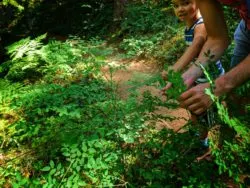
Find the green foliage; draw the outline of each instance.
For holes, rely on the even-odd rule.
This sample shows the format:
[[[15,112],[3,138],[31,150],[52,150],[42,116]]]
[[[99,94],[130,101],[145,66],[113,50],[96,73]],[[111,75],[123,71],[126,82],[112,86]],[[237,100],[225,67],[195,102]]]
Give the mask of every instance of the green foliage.
[[[230,36],[232,40],[233,38],[235,29],[236,29],[239,22],[240,22],[240,18],[237,10],[232,7],[227,6],[223,6],[223,10],[224,12],[225,18],[229,32],[229,36]]]
[[[121,24],[121,28],[122,32],[125,32],[130,34],[141,33],[148,33],[167,30],[168,29],[168,25],[170,25],[175,22],[174,16],[167,14],[163,11],[161,10],[162,8],[156,5],[150,5],[146,3],[145,4],[141,4],[137,3],[139,4],[129,4],[126,10],[125,19],[123,20]]]
[[[214,82],[207,70],[201,65],[201,69],[202,68],[210,84],[210,88],[206,89],[206,94],[210,96],[215,105],[218,112],[218,117],[220,118],[222,125],[221,132],[218,139],[217,137],[211,141],[217,143],[219,138],[219,144],[222,144],[222,148],[219,148],[218,145],[212,143],[212,153],[215,158],[215,161],[218,166],[219,174],[226,173],[236,181],[234,182],[240,183],[240,175],[248,172],[249,168],[244,166],[249,163],[250,158],[249,157],[250,146],[249,133],[249,125],[245,124],[235,117],[230,117],[228,110],[221,102],[219,98],[213,94],[214,86]],[[212,57],[208,51],[208,55],[211,61]]]
[[[14,0],[3,0],[3,2],[2,2],[4,6],[11,5],[15,7],[20,11],[23,11],[24,9],[25,8],[16,1]]]
[[[211,96],[218,108],[218,114],[224,127],[233,129],[236,136],[225,139],[222,149],[218,149],[212,139],[212,154],[215,160],[196,162],[196,158],[205,151],[200,151],[200,144],[193,132],[198,132],[191,122],[179,130],[181,134],[168,129],[155,130],[155,122],[161,120],[171,121],[177,119],[167,114],[159,115],[152,113],[159,107],[174,108],[178,107],[169,101],[163,101],[158,97],[145,92],[139,101],[136,89],[142,85],[151,85],[161,87],[165,85],[160,74],[149,76],[145,74],[140,76],[143,82],[138,83],[138,77],[132,82],[131,95],[125,100],[121,100],[117,94],[117,88],[112,76],[116,68],[109,66],[111,81],[104,80],[101,69],[109,55],[114,55],[114,50],[98,37],[87,40],[72,36],[64,42],[54,41],[49,41],[45,45],[43,39],[45,35],[34,39],[28,37],[6,48],[12,59],[0,65],[0,151],[0,187],[115,187],[226,187],[225,179],[232,177],[239,184],[239,176],[249,172],[249,123],[247,119],[240,120],[230,117],[228,111],[212,93],[213,86],[207,93]],[[185,47],[179,35],[172,37],[179,33],[172,16],[166,15],[161,10],[164,2],[144,1],[143,5],[139,4],[128,5],[127,20],[122,21],[122,30],[123,34],[127,32],[135,36],[127,36],[119,46],[131,56],[141,56],[158,58],[168,64],[175,62]],[[109,17],[103,16],[109,4],[101,1],[79,3],[86,13],[86,19],[82,19],[86,27],[85,31],[92,30],[93,33],[104,24],[108,23]],[[180,73],[169,72],[169,81],[173,83],[173,88],[166,93],[171,98],[176,99],[185,89]],[[90,20],[96,15],[97,22]],[[140,33],[148,33],[141,37]],[[64,3],[63,8],[70,4]]]
[[[133,57],[137,56],[149,58],[154,58],[158,60],[160,65],[167,64],[165,65],[170,65],[176,62],[178,58],[182,55],[186,46],[181,34],[181,29],[177,29],[177,25],[173,25],[175,26],[167,26],[168,28],[169,29],[165,32],[158,32],[153,34],[141,35],[131,36],[125,37],[119,45],[120,49],[124,50],[128,58],[129,57]]]
[[[4,44],[9,44],[14,41],[20,39],[20,36],[25,37],[29,35],[34,36],[47,32],[53,35],[66,36],[73,34],[90,37],[107,33],[109,28],[112,24],[113,9],[109,8],[113,6],[112,1],[95,0],[87,2],[75,0],[66,0],[52,1],[54,2],[43,0],[24,0],[20,1],[16,0],[4,0],[1,4],[2,17],[0,21],[1,28],[0,31],[1,36],[4,35],[2,38]]]
[[[168,99],[175,99],[177,100],[182,93],[186,90],[186,87],[181,76],[182,74],[179,72],[174,72],[173,70],[169,70],[171,71],[168,71],[168,80],[171,84],[172,82],[172,86],[169,90],[165,91],[167,92]]]
[[[6,78],[13,81],[24,81],[28,79],[29,82],[33,82],[36,81],[44,75],[48,81],[53,82],[59,82],[64,80],[68,78],[76,79],[83,70],[85,76],[93,73],[104,62],[103,55],[107,55],[112,53],[113,50],[107,49],[100,54],[100,50],[97,49],[104,48],[104,46],[100,45],[95,46],[86,48],[85,46],[89,46],[84,41],[76,38],[70,39],[64,43],[56,41],[51,41],[46,45],[42,45],[41,40],[46,36],[44,35],[32,40],[29,38],[24,39],[6,48],[8,53],[10,54],[13,59],[2,64],[1,64],[0,68],[2,75],[6,74],[5,77]],[[76,66],[82,67],[82,70],[78,69],[78,73],[72,70]],[[96,63],[94,67],[93,65],[94,61]],[[94,55],[97,58],[93,58]]]
[[[182,35],[179,34],[181,30],[173,30],[170,38],[166,38],[165,40],[159,49],[157,53],[157,57],[161,62],[161,64],[172,65],[181,57],[187,46],[186,46],[185,42],[182,37],[184,35],[180,34]],[[174,38],[173,36],[175,32],[177,34]]]
[[[143,37],[137,36],[126,38],[124,38],[119,47],[123,50],[125,50],[128,57],[140,56],[144,56],[149,57],[153,55],[157,49],[157,48],[164,39],[165,37],[163,32],[161,32],[154,35],[144,36]]]
[[[49,156],[54,162],[53,157],[62,149],[62,154],[61,161],[55,163],[51,162],[49,166],[42,167],[41,165],[37,165],[35,160],[33,166],[37,166],[35,170],[39,170],[43,171],[43,177],[37,177],[27,180],[24,177],[7,175],[6,171],[2,171],[5,177],[9,178],[13,182],[13,186],[19,186],[23,185],[20,181],[26,185],[35,186],[38,181],[46,187],[54,184],[61,185],[73,185],[77,183],[89,185],[102,185],[109,186],[120,182],[124,184],[121,174],[122,158],[120,146],[124,143],[131,143],[138,142],[139,133],[144,127],[143,113],[148,110],[143,106],[139,105],[136,98],[131,98],[127,101],[119,101],[115,94],[113,83],[107,84],[99,77],[101,67],[97,64],[105,60],[98,55],[103,54],[107,55],[107,50],[101,51],[96,49],[103,46],[94,47],[80,40],[77,43],[74,38],[74,44],[66,42],[65,44],[58,42],[52,42],[38,49],[38,53],[24,54],[13,61],[14,67],[17,60],[21,60],[30,63],[26,60],[31,56],[40,56],[46,63],[42,69],[44,76],[35,84],[25,85],[21,88],[15,87],[4,81],[7,90],[12,92],[10,99],[6,101],[8,107],[16,112],[15,117],[10,115],[11,121],[3,121],[4,125],[9,127],[1,130],[9,134],[1,134],[2,148],[6,150],[11,147],[17,147],[24,145],[37,151],[38,157],[43,159]],[[74,52],[75,56],[64,55],[69,51]],[[67,77],[68,71],[73,74],[77,73],[76,77],[73,76]],[[13,173],[18,174],[19,168],[15,168]],[[100,42],[93,40],[94,45]],[[17,54],[18,48],[12,52]],[[85,177],[82,177],[82,172],[86,173]],[[114,163],[114,160],[118,160],[118,164]],[[58,78],[59,71],[62,76]],[[19,74],[15,76],[20,80]],[[17,89],[13,91],[10,86]],[[77,51],[81,54],[77,57]],[[7,112],[1,111],[3,115]],[[38,152],[42,150],[47,152]],[[64,79],[58,81],[59,78]],[[82,146],[86,144],[86,148]]]
[[[113,182],[117,180],[115,177],[119,174],[114,168],[117,162],[116,162],[118,158],[117,153],[114,153],[114,143],[103,140],[97,139],[95,140],[84,140],[81,144],[77,145],[64,145],[61,150],[63,155],[66,159],[65,164],[60,163],[56,164],[51,160],[48,165],[41,169],[44,173],[48,173],[42,178],[45,180],[44,187],[48,187],[52,185],[74,187],[85,186],[89,184],[93,185],[106,186],[113,186]]]
[[[194,147],[195,143],[194,137],[187,132],[182,134],[178,134],[166,129],[162,129],[161,131],[155,131],[148,135],[148,137],[146,141],[142,143],[139,150],[135,150],[136,155],[135,161],[131,167],[130,171],[128,173],[129,178],[131,178],[134,183],[133,186],[138,187],[138,186],[153,187],[162,187],[166,186],[170,187],[183,186],[204,186],[209,187],[212,185],[210,179],[207,177],[217,178],[215,174],[212,169],[212,164],[206,163],[208,162],[196,163],[194,162],[195,158],[195,153],[190,149]]]
[[[14,43],[6,48],[7,52],[7,54],[9,54],[12,59],[12,60],[16,60],[21,58],[25,56],[29,56],[32,57],[38,53],[38,49],[40,49],[42,45],[41,40],[45,39],[46,38],[46,34],[44,34],[32,40],[31,41],[30,37],[26,38]]]

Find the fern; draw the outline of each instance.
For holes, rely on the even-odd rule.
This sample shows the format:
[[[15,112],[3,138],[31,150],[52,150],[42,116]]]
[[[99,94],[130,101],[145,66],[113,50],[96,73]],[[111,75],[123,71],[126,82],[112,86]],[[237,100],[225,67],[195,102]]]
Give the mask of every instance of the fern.
[[[0,108],[8,103],[9,104],[12,98],[15,97],[18,92],[23,86],[22,84],[18,83],[14,84],[8,81],[9,80],[0,79]]]
[[[23,11],[24,9],[25,8],[21,5],[15,0],[3,0],[2,4],[3,2],[3,6],[4,4],[6,6],[10,4],[11,5],[15,7],[20,11]]]
[[[35,55],[42,46],[42,45],[41,41],[46,38],[46,34],[44,34],[40,36],[32,40],[31,41],[30,37],[26,38],[14,43],[6,48],[7,52],[13,60],[16,60],[21,58],[25,56],[25,55],[29,55],[30,56]]]

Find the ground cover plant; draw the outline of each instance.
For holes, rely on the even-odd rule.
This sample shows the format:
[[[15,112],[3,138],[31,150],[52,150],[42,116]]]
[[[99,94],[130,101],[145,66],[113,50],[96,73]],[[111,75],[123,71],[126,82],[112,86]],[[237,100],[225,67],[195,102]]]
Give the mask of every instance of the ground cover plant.
[[[125,19],[120,22],[121,26],[106,38],[95,35],[89,38],[85,36],[70,35],[63,41],[49,39],[47,34],[25,37],[6,46],[6,54],[9,58],[0,65],[0,187],[7,187],[225,187],[229,186],[242,187],[247,187],[249,172],[249,105],[244,105],[245,115],[236,114],[231,107],[225,108],[222,101],[227,101],[227,97],[218,99],[213,94],[213,79],[210,80],[211,88],[206,92],[214,101],[214,105],[219,109],[216,118],[216,126],[211,128],[210,138],[212,153],[211,160],[197,161],[197,157],[205,152],[200,147],[199,139],[195,135],[200,127],[187,120],[187,124],[175,131],[166,127],[161,129],[156,128],[156,122],[161,119],[171,122],[178,118],[167,114],[157,114],[153,112],[160,107],[165,107],[171,110],[178,108],[177,98],[185,89],[180,74],[170,73],[170,81],[176,86],[168,92],[169,98],[165,101],[149,92],[140,93],[139,88],[144,85],[152,86],[161,89],[165,84],[159,71],[151,74],[142,74],[142,81],[136,79],[129,82],[130,92],[128,98],[123,98],[119,95],[117,82],[115,82],[116,71],[126,69],[124,64],[117,64],[113,62],[127,62],[136,59],[156,60],[159,67],[173,64],[180,55],[185,47],[180,37],[183,27],[179,25],[171,13],[164,9],[167,2],[154,1],[134,2],[126,4]],[[93,7],[107,11],[101,4],[108,5],[104,2],[97,1],[83,6],[87,9]],[[250,85],[247,83],[236,91],[240,95],[246,95]],[[111,17],[103,17],[95,23],[98,27]],[[224,57],[225,61],[229,58],[230,49]],[[84,23],[95,32],[95,27]],[[204,69],[205,74],[209,77],[209,71]],[[100,32],[106,32],[107,27]],[[138,15],[147,19],[138,18]]]

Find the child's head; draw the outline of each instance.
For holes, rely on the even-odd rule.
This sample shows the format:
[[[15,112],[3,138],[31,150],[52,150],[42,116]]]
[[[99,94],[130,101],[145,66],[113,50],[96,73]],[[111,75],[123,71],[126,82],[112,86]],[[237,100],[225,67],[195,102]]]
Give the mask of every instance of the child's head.
[[[200,15],[199,10],[196,5],[195,0],[172,0],[174,11],[176,16],[182,21],[187,21],[192,20],[197,18],[197,15]]]

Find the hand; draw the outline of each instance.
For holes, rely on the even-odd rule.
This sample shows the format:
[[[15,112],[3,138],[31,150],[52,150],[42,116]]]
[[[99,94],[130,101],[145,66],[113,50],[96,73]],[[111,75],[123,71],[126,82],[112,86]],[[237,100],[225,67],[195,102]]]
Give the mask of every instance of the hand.
[[[195,66],[193,66],[189,68],[186,72],[182,74],[182,77],[186,86],[188,89],[192,87],[193,85],[194,87],[195,80],[200,77],[202,73],[201,69]]]
[[[193,113],[197,115],[199,115],[203,113],[205,111],[211,106],[212,102],[211,97],[206,94],[205,93],[205,89],[209,87],[209,83],[203,83],[205,84],[200,84],[196,86],[191,88],[182,94],[179,99],[180,105],[180,106],[189,110]]]
[[[164,81],[167,81],[168,79],[168,71],[164,71],[166,70],[162,71],[161,75]]]
[[[161,89],[161,94],[164,95],[165,95],[167,90],[171,88],[173,85],[173,83],[169,82],[168,79],[168,72],[164,71],[163,70],[162,75],[163,78],[166,82],[166,86]],[[186,88],[191,88],[189,87],[193,86],[194,82],[194,78],[191,78],[187,76],[185,78],[185,74],[183,74],[182,77],[183,81],[186,86]],[[173,67],[172,70],[176,72]]]
[[[166,86],[161,89],[161,94],[164,95],[165,95],[167,90],[172,87],[172,83],[171,82],[167,82]]]
[[[164,70],[161,74],[162,77],[165,82],[166,80],[166,86],[161,89],[160,93],[163,95],[165,95],[167,90],[172,86],[172,83],[171,83],[167,81],[168,79],[168,71],[166,71]]]
[[[170,88],[172,87],[172,83],[168,81],[168,72],[171,70],[176,71],[176,70],[175,66],[172,67],[171,65],[166,72],[165,69],[161,74],[164,81],[166,81],[166,86],[161,89],[161,93],[162,95],[166,95],[166,91]]]

